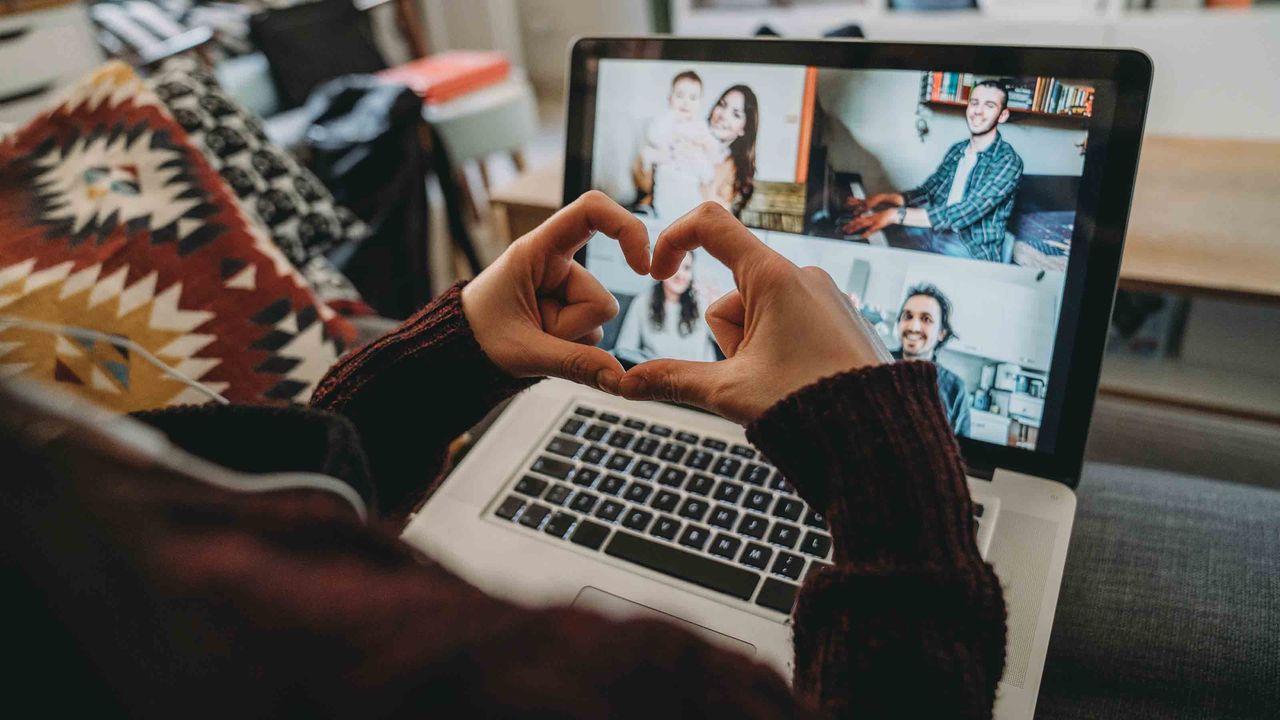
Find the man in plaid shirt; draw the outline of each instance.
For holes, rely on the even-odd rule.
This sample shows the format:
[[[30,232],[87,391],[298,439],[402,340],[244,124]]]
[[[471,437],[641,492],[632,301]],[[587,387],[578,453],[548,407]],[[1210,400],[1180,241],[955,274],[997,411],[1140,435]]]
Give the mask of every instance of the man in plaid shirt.
[[[1014,204],[1014,198],[1023,170],[1022,160],[1012,146],[1001,137],[997,128],[1009,118],[1007,85],[999,81],[987,80],[976,85],[970,95],[965,117],[972,137],[952,145],[935,172],[918,187],[903,193],[880,193],[864,199],[851,198],[850,203],[855,209],[855,218],[844,226],[843,232],[850,235],[869,235],[893,224],[955,232],[972,258],[1003,263],[1006,225]],[[874,209],[889,204],[887,209]]]

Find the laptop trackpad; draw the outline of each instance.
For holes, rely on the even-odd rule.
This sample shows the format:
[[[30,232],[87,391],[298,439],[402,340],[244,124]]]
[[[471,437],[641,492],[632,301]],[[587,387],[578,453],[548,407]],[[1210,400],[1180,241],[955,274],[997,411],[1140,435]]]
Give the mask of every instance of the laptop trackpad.
[[[594,611],[612,620],[651,619],[675,624],[715,644],[749,655],[756,655],[756,647],[744,641],[689,621],[590,586],[584,586],[572,603],[572,607]]]

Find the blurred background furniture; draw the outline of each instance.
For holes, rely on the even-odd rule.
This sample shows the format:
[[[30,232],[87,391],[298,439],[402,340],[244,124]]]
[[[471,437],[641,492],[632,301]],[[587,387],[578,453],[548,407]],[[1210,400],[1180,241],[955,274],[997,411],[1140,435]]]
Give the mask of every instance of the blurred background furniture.
[[[94,40],[94,32],[84,5],[73,0],[7,0],[0,3],[0,78],[0,135],[25,121],[54,97],[58,89],[74,81],[102,61],[103,57]],[[59,52],[51,53],[50,48],[57,48]]]

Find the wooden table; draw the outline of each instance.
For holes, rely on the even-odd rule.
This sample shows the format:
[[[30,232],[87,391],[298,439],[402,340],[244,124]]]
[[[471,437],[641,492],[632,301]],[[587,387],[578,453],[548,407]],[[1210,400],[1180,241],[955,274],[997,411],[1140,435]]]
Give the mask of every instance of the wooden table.
[[[1280,303],[1280,142],[1180,139],[1155,137],[1145,139],[1121,271],[1121,287]]]
[[[1280,142],[1205,140],[1152,137],[1145,139],[1119,284],[1126,289],[1176,292],[1280,303]],[[534,168],[492,193],[500,230],[509,228],[508,238],[516,238],[539,224],[560,206],[563,171],[559,162]]]

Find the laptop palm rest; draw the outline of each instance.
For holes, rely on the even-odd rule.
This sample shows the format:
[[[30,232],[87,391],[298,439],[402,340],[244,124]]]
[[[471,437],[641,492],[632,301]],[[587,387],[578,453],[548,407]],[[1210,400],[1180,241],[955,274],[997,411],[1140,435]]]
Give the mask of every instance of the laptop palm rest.
[[[644,619],[651,619],[675,624],[719,646],[726,646],[748,655],[757,655],[757,650],[755,645],[706,627],[610,593],[591,586],[585,586],[580,590],[571,607],[597,612],[604,617],[617,621]]]

